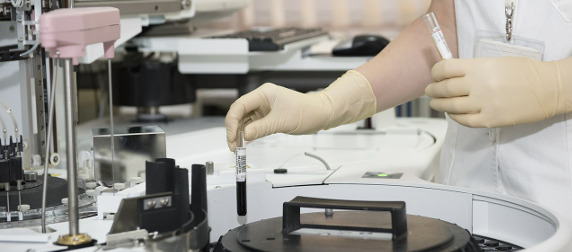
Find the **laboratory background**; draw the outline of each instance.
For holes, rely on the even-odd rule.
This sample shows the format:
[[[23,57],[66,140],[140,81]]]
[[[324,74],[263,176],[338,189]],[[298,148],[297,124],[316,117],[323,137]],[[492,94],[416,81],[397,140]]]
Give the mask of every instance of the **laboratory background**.
[[[331,35],[335,37],[334,41],[316,49],[318,54],[329,54],[333,47],[344,42],[348,43],[355,35],[377,35],[389,40],[395,37],[403,28],[425,12],[431,1],[423,0],[389,1],[372,0],[350,1],[346,0],[326,1],[282,1],[252,0],[243,8],[229,15],[203,15],[196,21],[192,19],[187,23],[180,25],[185,29],[236,31],[263,27],[284,28],[294,27],[309,28],[321,27]],[[160,110],[174,115],[189,116],[201,116],[205,107],[208,113],[224,114],[232,101],[239,95],[235,86],[241,84],[236,81],[228,78],[217,80],[199,81],[197,89],[197,101],[180,106],[174,105],[163,106]],[[87,121],[106,113],[106,109],[99,109],[106,100],[97,96],[107,96],[105,87],[97,88],[98,83],[93,83],[78,91],[81,107],[85,109],[79,116],[79,121]],[[308,87],[308,83],[301,83],[297,88],[303,92],[325,87],[353,65],[349,66],[340,70],[318,69],[314,72],[333,72],[325,77],[317,78],[311,75],[307,82],[318,83]],[[397,109],[404,115],[417,115],[425,117],[444,117],[428,107],[428,99],[424,97],[418,100]],[[87,72],[98,71],[102,67],[93,65],[80,66]],[[263,79],[251,82],[250,90],[266,81],[280,81],[273,79]],[[119,109],[125,113],[135,113],[135,109],[123,106]],[[221,75],[229,75],[221,69]],[[164,27],[156,28],[165,31]],[[247,91],[241,90],[241,94]],[[221,86],[226,90],[221,90]]]
[[[498,193],[437,183],[441,151],[448,128],[446,114],[430,108],[430,97],[423,96],[358,121],[304,135],[274,134],[246,142],[244,132],[238,132],[236,149],[229,150],[225,117],[232,103],[268,82],[302,93],[318,93],[349,70],[359,67],[377,55],[412,22],[427,13],[431,0],[80,0],[0,0],[0,209],[0,251],[358,251],[569,251],[572,246],[572,222],[557,213],[528,200]]]

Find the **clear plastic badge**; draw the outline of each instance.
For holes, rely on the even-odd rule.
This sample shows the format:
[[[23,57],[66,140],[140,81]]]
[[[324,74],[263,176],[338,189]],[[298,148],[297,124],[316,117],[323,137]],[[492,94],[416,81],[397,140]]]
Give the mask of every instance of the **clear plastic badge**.
[[[475,58],[486,57],[494,58],[498,57],[519,56],[528,57],[542,61],[544,49],[544,42],[525,38],[517,36],[513,36],[510,42],[506,42],[506,37],[504,33],[495,33],[480,31],[478,31],[476,37],[474,55]]]

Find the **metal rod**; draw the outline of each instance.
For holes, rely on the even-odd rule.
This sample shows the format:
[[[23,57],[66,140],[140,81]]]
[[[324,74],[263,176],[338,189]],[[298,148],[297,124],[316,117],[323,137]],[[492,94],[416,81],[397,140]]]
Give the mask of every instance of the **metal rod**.
[[[77,101],[76,98],[75,80],[73,72],[73,65],[71,59],[64,59],[64,84],[65,120],[65,131],[67,158],[66,167],[67,165],[68,191],[69,226],[69,236],[75,236],[79,234],[79,227],[78,223],[79,219],[77,182],[76,171],[76,130],[77,115],[75,110]]]
[[[112,64],[111,59],[108,59],[108,75],[109,101],[109,105],[110,127],[110,132],[111,154],[111,159],[112,179],[113,183],[114,183],[118,182],[115,177],[116,169],[114,166],[115,162],[115,154],[114,131],[113,102],[112,81]]]
[[[9,196],[10,190],[10,183],[8,182],[9,183],[4,183],[6,193],[7,209],[7,222],[9,222],[11,221],[10,206],[10,200]]]
[[[73,9],[75,6],[75,4],[73,0],[65,0],[61,2],[62,4],[61,8],[66,8]]]
[[[19,211],[21,211],[20,208],[22,204],[21,196],[22,186],[22,180],[17,180],[17,184],[18,196],[19,203],[18,208]]]
[[[19,219],[17,220],[23,220],[22,207],[21,195],[22,187],[22,180],[17,180],[17,188],[18,192],[19,202],[17,209],[19,212]]]
[[[43,178],[42,204],[41,217],[41,221],[42,233],[46,233],[46,218],[45,213],[47,197],[48,173],[49,156],[51,143],[51,137],[53,129],[54,103],[55,105],[55,92],[56,88],[57,74],[59,66],[59,59],[54,59],[55,65],[53,68],[53,80],[51,83],[51,91],[49,103],[48,122],[48,127],[46,139],[45,152],[45,156]]]

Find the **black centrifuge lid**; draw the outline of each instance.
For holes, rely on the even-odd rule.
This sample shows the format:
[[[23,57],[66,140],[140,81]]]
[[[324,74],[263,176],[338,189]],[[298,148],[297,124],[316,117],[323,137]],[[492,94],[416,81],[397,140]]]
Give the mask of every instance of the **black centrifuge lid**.
[[[224,249],[219,251],[345,251],[443,251],[458,251],[462,252],[481,251],[477,245],[472,241],[468,231],[456,225],[441,220],[419,216],[405,215],[405,202],[350,201],[317,199],[298,197],[291,201],[284,203],[284,216],[255,222],[233,229],[222,237],[221,242]],[[300,207],[313,208],[324,208],[326,212],[300,214]],[[333,211],[333,209],[342,209],[342,211]]]

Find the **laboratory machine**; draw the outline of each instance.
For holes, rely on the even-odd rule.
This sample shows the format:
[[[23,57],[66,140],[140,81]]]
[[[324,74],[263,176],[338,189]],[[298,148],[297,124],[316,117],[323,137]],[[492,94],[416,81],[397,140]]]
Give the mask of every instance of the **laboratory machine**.
[[[226,145],[223,117],[167,118],[155,113],[158,106],[195,102],[195,87],[185,87],[172,99],[135,92],[134,83],[162,74],[174,88],[199,77],[193,74],[212,74],[218,71],[237,74],[255,71],[290,71],[308,70],[320,65],[334,72],[352,68],[366,61],[366,57],[307,57],[308,46],[330,39],[322,29],[309,38],[284,42],[276,51],[253,51],[245,38],[222,38],[227,34],[196,31],[186,35],[160,34],[148,27],[180,23],[189,20],[208,22],[213,18],[230,14],[246,5],[248,1],[151,1],[23,1],[0,1],[0,153],[0,250],[5,251],[337,251],[375,250],[390,251],[568,251],[572,246],[572,226],[564,217],[531,202],[494,193],[437,184],[439,153],[445,137],[446,123],[443,119],[419,118],[396,118],[391,109],[368,120],[303,136],[274,135],[243,143],[238,153],[231,153]],[[105,78],[99,78],[111,93],[131,93],[132,98],[119,105],[138,107],[142,112],[132,117],[111,117],[77,125],[77,69],[102,63]],[[146,88],[152,95],[155,81],[147,81]],[[145,58],[151,52],[165,57]],[[133,75],[135,68],[144,70]]]

